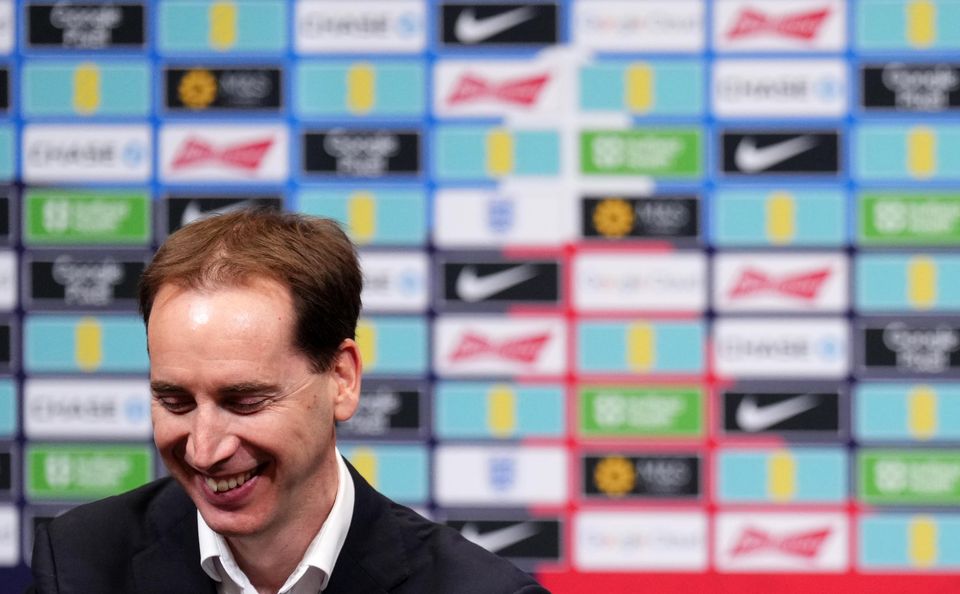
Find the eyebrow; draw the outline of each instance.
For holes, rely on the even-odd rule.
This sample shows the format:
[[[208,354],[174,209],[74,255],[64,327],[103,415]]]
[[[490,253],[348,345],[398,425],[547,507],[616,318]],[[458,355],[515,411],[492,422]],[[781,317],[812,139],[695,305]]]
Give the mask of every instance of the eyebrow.
[[[280,392],[280,387],[272,383],[258,382],[252,381],[250,382],[240,382],[223,386],[217,389],[217,394],[223,396],[240,396],[254,394],[274,395]],[[152,392],[159,394],[188,394],[189,390],[177,384],[164,381],[151,381],[150,385]]]

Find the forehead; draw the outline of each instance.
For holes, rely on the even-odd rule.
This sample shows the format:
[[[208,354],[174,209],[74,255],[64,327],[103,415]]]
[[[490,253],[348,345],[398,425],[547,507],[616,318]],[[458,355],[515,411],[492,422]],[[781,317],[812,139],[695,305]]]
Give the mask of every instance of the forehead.
[[[264,334],[264,339],[285,338],[290,337],[294,322],[293,300],[288,288],[277,281],[268,278],[256,277],[242,283],[223,286],[194,288],[173,284],[164,284],[157,293],[153,303],[147,329],[148,339],[161,338],[181,339],[189,335],[195,339],[204,334],[253,337],[257,334]]]

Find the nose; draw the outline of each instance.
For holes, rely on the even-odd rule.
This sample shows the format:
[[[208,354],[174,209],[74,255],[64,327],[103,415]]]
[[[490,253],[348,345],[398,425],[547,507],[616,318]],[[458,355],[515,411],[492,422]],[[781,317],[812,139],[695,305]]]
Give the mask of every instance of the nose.
[[[240,440],[231,430],[231,422],[227,413],[214,405],[201,405],[194,412],[191,429],[187,440],[185,452],[185,459],[188,464],[197,470],[206,473],[215,473],[219,467],[227,462],[239,448]]]

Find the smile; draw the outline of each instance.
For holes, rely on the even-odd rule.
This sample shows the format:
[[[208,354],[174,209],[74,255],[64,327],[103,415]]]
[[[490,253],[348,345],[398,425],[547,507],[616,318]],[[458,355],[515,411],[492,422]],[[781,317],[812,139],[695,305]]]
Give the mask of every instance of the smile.
[[[205,477],[205,481],[210,490],[216,493],[222,493],[236,488],[242,485],[260,472],[258,468],[241,473],[234,476],[216,479],[209,477]]]

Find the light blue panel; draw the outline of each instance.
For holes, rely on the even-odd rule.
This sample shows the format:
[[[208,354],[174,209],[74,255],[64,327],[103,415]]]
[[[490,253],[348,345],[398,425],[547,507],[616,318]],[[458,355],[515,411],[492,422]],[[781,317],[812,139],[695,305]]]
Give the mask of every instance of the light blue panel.
[[[911,261],[918,256],[899,254],[885,254],[863,253],[857,255],[855,265],[856,275],[855,291],[857,308],[863,312],[901,310],[942,311],[955,311],[960,308],[960,257],[952,255],[930,254],[922,256],[933,261],[936,270],[935,301],[930,304],[923,304],[922,309],[909,300],[910,288],[909,269]]]
[[[543,175],[558,175],[560,167],[560,139],[556,131],[536,131],[528,130],[511,132],[513,147],[513,169],[503,174],[491,174],[488,170],[487,137],[495,128],[481,126],[440,126],[434,130],[434,141],[432,145],[434,176],[441,179],[468,181],[477,181],[497,179],[506,176]]]
[[[960,180],[960,126],[941,124],[934,126],[926,124],[912,125],[877,125],[863,124],[853,130],[854,148],[854,175],[865,180],[892,180],[915,181]],[[911,131],[919,127],[932,129],[935,137],[935,168],[930,174],[917,175],[908,170],[908,139]]]
[[[950,514],[880,514],[859,517],[859,566],[872,569],[927,570],[960,569],[960,515]],[[934,564],[918,567],[911,561],[910,548],[910,524],[918,520],[932,521],[936,527]]]
[[[960,440],[960,384],[944,384],[940,383],[919,385],[907,383],[861,383],[856,387],[854,399],[853,429],[857,440],[895,440],[912,442],[946,440]],[[933,391],[936,397],[936,425],[933,433],[922,440],[912,432],[909,424],[910,414],[910,393],[918,388]]]
[[[15,135],[13,126],[8,124],[0,124],[0,180],[9,180],[14,177],[15,165]]]
[[[633,62],[623,61],[604,61],[584,66],[580,71],[580,106],[583,111],[619,111],[641,115],[698,115],[704,112],[703,67],[701,61],[687,60],[672,61],[654,61],[641,63],[653,70],[653,103],[648,111],[633,112],[626,101],[626,72]]]
[[[78,67],[84,66],[85,62],[57,62],[25,62],[22,73],[22,111],[26,117],[51,116],[146,116],[150,115],[151,76],[148,64],[134,62],[112,63],[91,63],[99,72],[99,105],[89,113],[77,111],[74,104],[75,96],[75,77]]]
[[[0,438],[15,438],[17,433],[18,421],[18,402],[15,385],[13,380],[5,379],[0,381]]]
[[[794,197],[795,222],[795,236],[786,242],[773,242],[768,235],[766,213],[768,197],[775,189],[730,188],[717,190],[712,196],[712,215],[710,219],[711,239],[713,244],[724,247],[741,246],[844,246],[847,240],[847,210],[843,191],[830,189],[813,189],[791,188],[788,193]]]
[[[386,496],[401,503],[414,505],[427,503],[429,487],[429,466],[426,448],[422,445],[401,445],[397,444],[372,446],[353,444],[340,444],[339,449],[342,454],[363,473],[371,485]],[[366,470],[373,467],[372,473]]]
[[[161,53],[188,53],[221,54],[259,52],[279,53],[287,49],[288,9],[292,4],[279,0],[234,0],[230,2],[182,1],[159,3],[157,7],[158,31],[157,49]],[[218,47],[211,43],[211,30],[213,26],[211,11],[215,5],[233,5],[236,16],[232,28],[234,42],[224,47]]]
[[[953,50],[960,49],[960,4],[954,0],[933,0],[935,14],[933,42],[928,45],[919,45],[911,42],[908,35],[907,5],[914,3],[910,0],[871,0],[857,3],[854,44],[861,50]]]
[[[795,449],[789,451],[795,462],[795,494],[789,501],[777,501],[770,495],[769,480],[769,462],[774,451],[736,450],[720,451],[717,455],[717,498],[723,502],[782,503],[839,503],[846,500],[848,468],[846,451],[838,448],[806,448],[802,450]]]
[[[372,188],[359,190],[372,196],[374,201],[374,233],[370,236],[360,236],[351,230],[351,224],[349,219],[350,205],[357,192],[353,190],[345,190],[333,188],[311,188],[301,190],[298,195],[298,211],[307,214],[332,218],[341,223],[354,242],[361,245],[423,245],[427,240],[427,197],[425,191],[421,189]]]
[[[351,109],[348,102],[349,91],[348,80],[350,69],[360,63],[354,62],[303,62],[297,64],[296,87],[294,92],[296,112],[304,116],[340,116],[344,117],[379,116],[423,116],[426,103],[425,95],[426,87],[423,62],[378,61],[366,65],[374,69],[374,101],[370,110],[361,113]]]
[[[374,318],[363,318],[361,323],[368,323],[373,326],[376,338],[376,353],[372,360],[365,360],[364,373],[373,377],[381,375],[400,374],[409,374],[424,375],[428,372],[427,341],[428,332],[425,319],[412,317],[378,317]]]
[[[652,368],[648,370],[635,369],[629,365],[628,322],[580,322],[578,328],[578,365],[581,372],[590,373],[661,373],[665,374],[700,373],[704,366],[703,353],[705,342],[705,330],[702,322],[662,322],[648,323],[653,327],[655,338],[655,353]]]
[[[42,372],[74,373],[79,372],[123,372],[136,373],[149,371],[149,362],[142,319],[136,316],[97,316],[27,315],[24,324],[24,369],[27,373]],[[82,324],[93,323],[99,330],[100,339],[92,344],[78,344],[78,326]]]
[[[502,384],[471,382],[441,382],[436,385],[434,414],[435,434],[441,438],[513,438],[536,437],[563,437],[565,432],[565,402],[563,386],[526,386],[514,384]],[[513,393],[515,405],[514,413],[516,421],[515,426],[505,433],[495,431],[490,425],[489,393],[494,388],[507,388]]]

